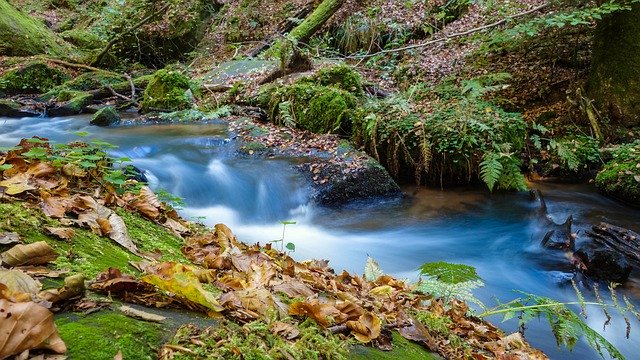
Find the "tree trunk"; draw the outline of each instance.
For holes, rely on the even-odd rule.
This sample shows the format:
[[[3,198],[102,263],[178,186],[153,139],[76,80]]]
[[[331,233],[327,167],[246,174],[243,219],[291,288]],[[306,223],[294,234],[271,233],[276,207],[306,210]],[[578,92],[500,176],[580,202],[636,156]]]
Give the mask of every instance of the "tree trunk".
[[[640,4],[634,4],[631,10],[617,12],[602,19],[597,26],[593,44],[592,67],[590,77],[587,84],[587,93],[603,116],[606,116],[625,126],[640,126]]]
[[[301,23],[290,32],[290,36],[297,40],[299,42],[305,42],[318,30],[322,27],[326,21],[330,19],[335,12],[340,9],[344,2],[344,0],[323,0],[321,4]]]
[[[15,56],[27,56],[41,54],[48,54],[56,56],[63,56],[67,57],[72,54],[72,47],[61,39],[41,22],[21,12],[13,7],[5,0],[0,0],[0,55]]]

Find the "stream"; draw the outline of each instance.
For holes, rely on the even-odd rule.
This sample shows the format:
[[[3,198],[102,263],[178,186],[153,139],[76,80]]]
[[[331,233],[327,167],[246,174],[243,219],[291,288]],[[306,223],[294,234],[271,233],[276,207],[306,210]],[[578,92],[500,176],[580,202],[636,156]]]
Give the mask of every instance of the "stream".
[[[354,203],[339,209],[317,207],[309,202],[309,184],[291,166],[293,159],[264,159],[238,156],[225,124],[218,122],[202,125],[154,125],[102,128],[89,125],[88,115],[50,119],[34,118],[14,119],[0,118],[0,146],[14,146],[23,138],[38,135],[59,142],[98,139],[117,145],[112,155],[131,158],[133,164],[144,171],[153,189],[163,189],[184,199],[182,215],[210,226],[222,222],[229,226],[241,241],[263,243],[281,238],[283,233],[282,221],[296,221],[285,229],[284,240],[295,244],[296,250],[292,256],[298,260],[313,258],[329,259],[331,266],[339,272],[343,269],[361,274],[368,255],[376,259],[385,272],[412,281],[417,281],[417,268],[425,262],[440,260],[474,266],[486,285],[473,293],[488,306],[496,305],[496,299],[505,302],[518,296],[514,289],[563,301],[576,301],[576,294],[567,279],[572,269],[561,254],[541,249],[540,244],[543,221],[535,214],[540,204],[530,200],[528,192],[491,194],[479,189],[438,190],[410,187],[403,189],[412,196],[392,201],[378,200]],[[600,195],[590,185],[566,185],[532,184],[543,191],[551,218],[560,224],[569,214],[574,216],[574,230],[583,231],[602,220],[640,232],[640,210],[627,207]],[[630,339],[625,339],[625,322],[617,315],[603,332],[604,315],[595,308],[590,308],[587,323],[614,344],[629,359],[640,359],[640,322],[632,320]],[[581,340],[572,351],[558,349],[546,322],[533,320],[528,326],[526,337],[532,345],[541,349],[553,359],[599,359],[599,355]],[[640,308],[640,282],[638,272],[620,293],[629,297]],[[513,320],[503,323],[498,316],[488,319],[509,333],[518,327]],[[580,288],[587,300],[595,299],[591,290]],[[82,139],[74,133],[80,131],[92,133]],[[601,292],[606,295],[604,283]]]

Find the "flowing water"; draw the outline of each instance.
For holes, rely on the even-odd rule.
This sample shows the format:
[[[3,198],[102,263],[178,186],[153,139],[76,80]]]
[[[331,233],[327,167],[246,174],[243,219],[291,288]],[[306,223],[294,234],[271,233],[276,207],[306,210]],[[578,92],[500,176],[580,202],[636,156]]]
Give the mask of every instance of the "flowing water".
[[[184,199],[183,216],[201,221],[208,225],[224,222],[245,242],[263,242],[283,238],[283,226],[280,221],[296,221],[285,228],[284,239],[296,245],[296,259],[326,258],[337,271],[345,270],[361,273],[368,255],[376,259],[385,272],[413,281],[417,280],[417,268],[424,262],[441,260],[474,266],[487,285],[474,293],[487,305],[495,304],[496,299],[507,301],[519,295],[512,290],[519,290],[564,301],[576,301],[574,291],[567,279],[571,269],[563,255],[541,249],[539,245],[544,229],[544,223],[538,214],[539,204],[530,200],[527,193],[489,194],[479,190],[440,191],[410,188],[404,189],[413,195],[398,200],[355,203],[339,209],[321,208],[309,203],[309,185],[292,167],[293,159],[257,159],[238,156],[225,124],[124,126],[108,128],[90,127],[87,116],[41,119],[0,119],[0,146],[13,146],[22,138],[36,135],[63,142],[79,139],[75,132],[86,131],[92,133],[87,139],[100,139],[119,146],[113,155],[131,158],[134,164],[144,171],[154,189],[163,189]],[[543,190],[551,217],[560,224],[569,214],[574,216],[575,229],[582,231],[602,220],[640,232],[640,212],[598,195],[591,186],[535,185]],[[640,359],[640,322],[632,323],[630,339],[625,339],[625,322],[616,316],[603,332],[604,315],[591,308],[586,322],[604,335],[630,359]],[[546,352],[553,359],[598,359],[599,355],[581,342],[571,351],[558,349],[545,323],[533,321],[526,332],[529,342]],[[632,285],[620,290],[638,304],[638,286]],[[498,317],[489,319],[508,331],[515,331],[514,321],[502,323]],[[587,301],[593,299],[592,292],[582,288]]]

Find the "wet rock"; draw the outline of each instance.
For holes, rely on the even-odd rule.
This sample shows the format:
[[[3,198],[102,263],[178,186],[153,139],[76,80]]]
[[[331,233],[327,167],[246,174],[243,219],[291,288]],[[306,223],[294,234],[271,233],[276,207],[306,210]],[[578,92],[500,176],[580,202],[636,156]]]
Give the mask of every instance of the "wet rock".
[[[92,118],[90,124],[98,126],[109,126],[117,124],[121,121],[120,116],[115,108],[110,106],[107,106],[97,111]]]
[[[569,216],[563,224],[558,225],[551,221],[549,221],[548,227],[550,228],[546,233],[541,243],[544,247],[553,249],[572,250],[575,248],[575,236],[572,232],[571,227],[572,227],[573,217]]]
[[[58,96],[58,102],[52,107],[47,110],[47,114],[52,117],[63,116],[68,116],[80,114],[86,106],[92,104],[93,100],[93,95],[85,92],[75,91],[63,91]]]
[[[15,118],[28,117],[36,117],[41,115],[41,113],[31,109],[23,107],[20,103],[9,99],[0,99],[0,116],[11,117]]]
[[[355,169],[351,172],[347,173],[340,171],[333,173],[324,184],[315,183],[315,188],[312,197],[314,201],[321,205],[330,206],[340,206],[352,201],[367,199],[378,197],[386,197],[401,196],[402,193],[399,187],[384,168],[377,162],[371,158],[364,167]],[[332,171],[329,167],[328,171]]]
[[[582,246],[577,250],[575,254],[582,263],[583,272],[589,276],[596,279],[621,283],[627,280],[630,274],[632,267],[626,259],[607,246],[602,246],[592,242]]]

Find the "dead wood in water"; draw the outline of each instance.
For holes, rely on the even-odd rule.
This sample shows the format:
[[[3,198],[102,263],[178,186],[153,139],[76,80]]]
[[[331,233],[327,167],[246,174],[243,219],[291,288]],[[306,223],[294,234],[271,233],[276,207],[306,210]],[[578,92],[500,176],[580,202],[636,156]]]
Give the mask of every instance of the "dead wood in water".
[[[625,257],[634,267],[640,267],[640,235],[628,229],[602,222],[598,225],[594,225],[591,231],[587,231],[586,234],[596,243],[601,246],[608,246],[617,253]]]

